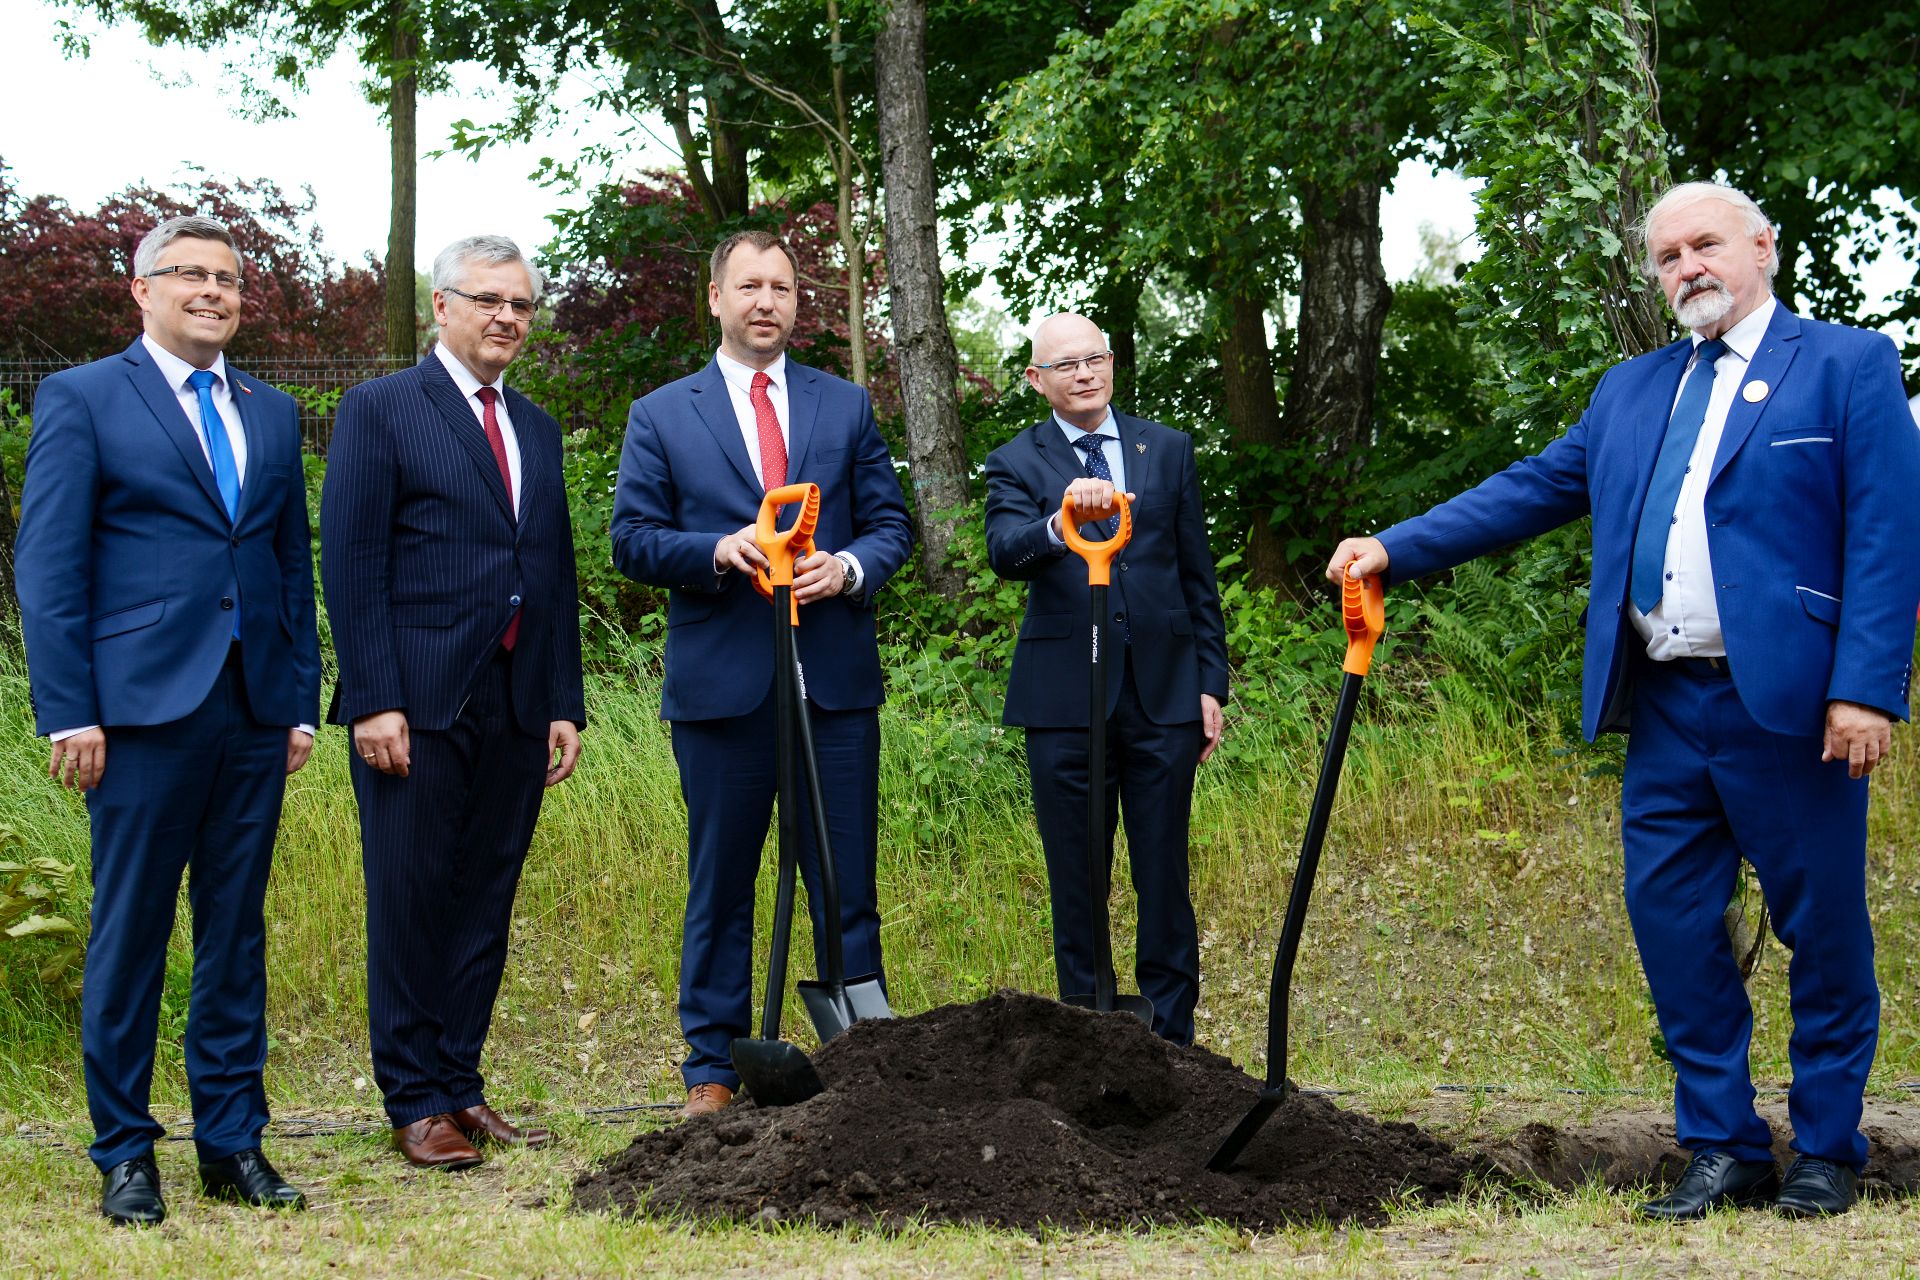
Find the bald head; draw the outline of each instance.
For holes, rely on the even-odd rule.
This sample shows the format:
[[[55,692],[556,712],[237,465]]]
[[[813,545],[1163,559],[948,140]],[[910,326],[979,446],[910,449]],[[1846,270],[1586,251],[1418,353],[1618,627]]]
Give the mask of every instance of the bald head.
[[[1113,362],[1103,332],[1087,318],[1075,313],[1060,313],[1044,318],[1033,330],[1030,363],[1024,373],[1029,383],[1045,398],[1062,420],[1087,431],[1096,428],[1106,417],[1112,391]]]

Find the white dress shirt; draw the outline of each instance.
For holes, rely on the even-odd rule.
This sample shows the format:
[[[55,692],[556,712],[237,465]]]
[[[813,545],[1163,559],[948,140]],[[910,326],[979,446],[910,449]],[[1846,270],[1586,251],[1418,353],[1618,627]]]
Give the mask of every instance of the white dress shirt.
[[[765,473],[760,450],[758,416],[750,398],[754,374],[765,372],[771,380],[766,392],[774,411],[788,459],[787,483],[793,483],[788,386],[784,351],[765,370],[758,370],[735,359],[721,350],[716,350],[715,361],[728,389],[730,402],[744,442],[754,475],[764,484]],[[856,556],[849,552],[838,551],[850,570],[848,592],[858,597],[864,581],[864,572]]]
[[[1709,551],[1708,524],[1704,508],[1705,493],[1728,416],[1778,304],[1771,296],[1721,337],[1728,347],[1714,365],[1714,381],[1703,421],[1676,502],[1665,550],[1662,600],[1646,615],[1629,601],[1629,616],[1653,660],[1664,661],[1684,657],[1722,657],[1726,654]],[[1692,357],[1674,402],[1699,371],[1697,355]],[[1695,351],[1705,338],[1694,334]]]
[[[1084,474],[1087,455],[1077,446],[1077,441],[1086,434],[1095,434],[1101,438],[1101,451],[1106,460],[1115,488],[1122,493],[1127,492],[1124,451],[1111,405],[1106,408],[1104,420],[1090,433],[1065,421],[1057,412],[1052,416]],[[1058,511],[1047,522],[1047,531],[1051,543],[1058,548],[1065,545],[1063,534],[1058,528]]]
[[[455,356],[442,343],[436,343],[434,352],[459,388],[475,418],[484,432],[485,406],[477,395],[483,385],[491,387],[496,394],[495,409],[496,421],[503,438],[508,466],[513,507],[517,520],[521,507],[522,473],[521,456],[515,431],[508,412],[504,392],[503,376],[485,385]]]

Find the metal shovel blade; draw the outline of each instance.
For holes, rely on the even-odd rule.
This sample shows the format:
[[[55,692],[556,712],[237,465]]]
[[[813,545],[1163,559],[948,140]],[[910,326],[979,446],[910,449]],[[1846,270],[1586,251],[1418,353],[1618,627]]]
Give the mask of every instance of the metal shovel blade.
[[[1062,996],[1062,1002],[1074,1007],[1098,1011],[1117,1011],[1130,1013],[1151,1027],[1154,1013],[1152,1002],[1143,995],[1117,993],[1112,997],[1111,1010],[1101,1010],[1098,998],[1095,994],[1071,994]]]
[[[1230,1169],[1247,1146],[1284,1100],[1288,1090],[1288,1084],[1262,1087],[1254,1105],[1222,1142],[1207,1162],[1207,1169],[1217,1172],[1224,1172]]]
[[[799,1104],[825,1091],[825,1086],[807,1055],[797,1047],[785,1041],[740,1037],[732,1041],[730,1054],[734,1067],[754,1101],[760,1106],[777,1107]]]
[[[822,1044],[847,1030],[855,1021],[863,1019],[889,1019],[893,1017],[877,974],[870,974],[850,979],[838,986],[826,981],[807,980],[795,984]]]

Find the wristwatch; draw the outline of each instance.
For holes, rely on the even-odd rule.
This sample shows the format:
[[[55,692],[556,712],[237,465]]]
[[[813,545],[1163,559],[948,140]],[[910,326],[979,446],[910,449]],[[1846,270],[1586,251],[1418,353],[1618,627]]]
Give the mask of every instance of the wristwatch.
[[[835,558],[842,564],[845,574],[841,591],[837,594],[848,594],[854,591],[857,579],[857,568],[856,563],[851,556],[843,552],[835,552]]]

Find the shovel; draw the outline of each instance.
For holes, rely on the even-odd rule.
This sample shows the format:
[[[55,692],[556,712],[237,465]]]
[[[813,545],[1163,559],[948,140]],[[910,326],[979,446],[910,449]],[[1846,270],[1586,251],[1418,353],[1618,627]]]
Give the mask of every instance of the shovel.
[[[772,597],[775,609],[775,668],[778,879],[765,1001],[759,1038],[734,1038],[730,1054],[735,1069],[758,1105],[774,1107],[798,1104],[824,1091],[824,1085],[809,1058],[799,1048],[780,1039],[780,1016],[784,997],[797,868],[795,819],[798,789],[793,775],[794,681],[785,674],[793,670],[792,627],[797,620],[797,606],[791,599],[794,560],[810,551],[820,503],[817,485],[787,486],[768,492],[760,510],[755,538],[771,568],[756,575],[756,585]],[[774,527],[783,502],[800,506],[794,524],[782,534]]]
[[[1359,579],[1347,575],[1342,582],[1342,613],[1348,641],[1343,680],[1332,729],[1327,742],[1298,865],[1291,890],[1271,980],[1266,1081],[1252,1107],[1209,1158],[1207,1168],[1218,1173],[1229,1170],[1252,1139],[1282,1103],[1291,1087],[1286,1077],[1290,981],[1356,708],[1375,645],[1384,631],[1384,590],[1378,575]]]
[[[1071,495],[1064,497],[1059,518],[1065,543],[1087,563],[1091,599],[1088,780],[1089,800],[1086,845],[1094,956],[1094,993],[1062,995],[1063,1003],[1102,1012],[1124,1010],[1152,1025],[1152,1001],[1138,994],[1116,994],[1108,914],[1110,846],[1106,837],[1106,748],[1107,692],[1104,637],[1111,561],[1130,541],[1133,523],[1126,494],[1116,492],[1113,498],[1119,509],[1117,533],[1100,543],[1083,538]]]

